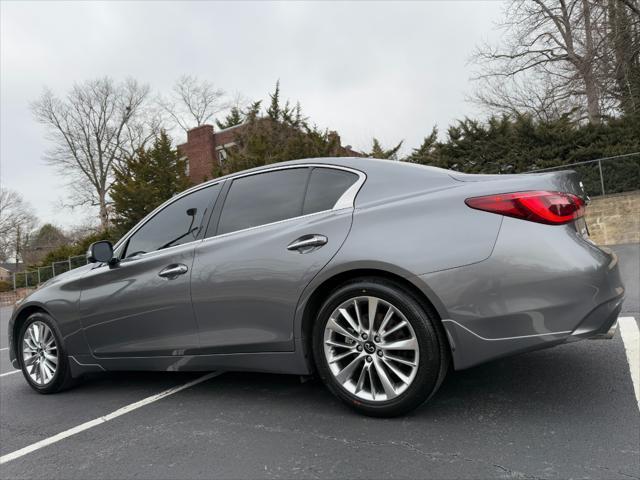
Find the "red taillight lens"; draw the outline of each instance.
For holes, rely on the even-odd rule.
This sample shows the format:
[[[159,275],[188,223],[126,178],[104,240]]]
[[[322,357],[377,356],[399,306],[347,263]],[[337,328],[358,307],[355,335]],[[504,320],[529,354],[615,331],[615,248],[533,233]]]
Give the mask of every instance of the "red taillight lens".
[[[544,191],[527,191],[492,195],[466,199],[465,203],[472,208],[540,223],[556,225],[565,224],[583,216],[585,204],[583,200],[575,195],[567,193]]]

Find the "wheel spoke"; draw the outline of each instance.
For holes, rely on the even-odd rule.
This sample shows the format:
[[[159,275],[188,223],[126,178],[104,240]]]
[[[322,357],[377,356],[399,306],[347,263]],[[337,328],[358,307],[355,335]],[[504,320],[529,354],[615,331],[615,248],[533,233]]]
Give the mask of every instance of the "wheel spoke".
[[[355,332],[359,332],[359,327],[357,324],[349,314],[346,309],[342,308],[339,309],[340,314],[344,317]]]
[[[409,377],[408,377],[396,367],[388,362],[385,358],[381,358],[382,362],[405,384],[409,384]]]
[[[363,356],[359,355],[355,358],[336,375],[336,379],[341,383],[344,383],[348,379],[349,379],[351,375],[355,370],[359,363],[363,362]]]
[[[328,328],[339,334],[356,341],[360,340],[356,336],[352,334],[347,330],[341,326],[336,322],[334,318],[330,318],[329,322],[327,324],[327,328]]]
[[[353,351],[348,351],[343,353],[342,353],[333,357],[329,363],[334,363],[338,362],[343,359],[357,352]]]
[[[392,398],[396,396],[396,391],[391,381],[388,377],[381,362],[376,358],[374,358],[374,365],[375,371],[383,387],[384,391],[388,398]]]
[[[388,331],[382,333],[382,336],[385,337],[399,330],[409,324],[405,321],[401,321]]]
[[[34,351],[38,350],[37,349],[37,347],[34,343],[30,338],[25,337],[23,341],[23,344],[27,346],[30,349]]]
[[[57,368],[57,361],[56,363],[52,363],[54,362],[47,360],[45,357],[44,361],[47,368],[50,372],[50,376],[53,377]]]
[[[36,363],[38,357],[36,356],[38,355],[32,355],[32,356],[25,358],[23,356],[23,361],[26,367],[34,365],[34,363]]]
[[[57,365],[58,360],[56,356],[46,352],[44,354],[44,358],[48,361],[55,365]]]
[[[33,337],[36,343],[39,343],[40,341],[40,329],[37,322],[33,324],[32,323],[32,327]]]
[[[46,373],[44,363],[42,360],[40,360],[38,366],[39,364],[39,367],[41,383],[46,383]]]
[[[415,367],[418,365],[415,361],[411,361],[406,359],[387,354],[384,358],[388,361],[392,361],[400,363],[408,366]]]
[[[393,315],[394,311],[392,307],[389,307],[381,324],[377,331],[383,336],[385,336],[385,328],[387,324]]]
[[[373,400],[375,400],[376,396],[376,392],[374,380],[374,371],[371,367],[371,365],[368,366],[368,371],[369,381],[371,388],[371,393],[370,391]]]
[[[326,345],[334,347],[351,349],[355,348],[355,345],[351,345],[333,340],[329,340],[325,341]]]
[[[369,324],[368,326],[369,334],[372,335],[374,330],[375,315],[376,315],[378,303],[378,299],[374,297],[369,297],[368,306],[368,320]]]
[[[43,347],[47,344],[51,335],[51,332],[49,328],[45,326],[43,326],[41,343]]]
[[[416,350],[418,345],[415,338],[406,339],[397,341],[389,343],[382,344],[381,347],[385,350]]]
[[[362,332],[366,330],[366,328],[363,322],[358,304],[357,299],[354,299],[353,301],[356,317],[359,327],[359,331]]]
[[[363,390],[364,384],[369,373],[370,364],[365,364],[362,369],[359,376],[355,389],[355,393],[357,393]]]
[[[32,326],[30,326],[27,333],[28,333],[30,341],[35,345],[37,345],[38,342],[35,336],[34,330],[35,328],[33,324]]]

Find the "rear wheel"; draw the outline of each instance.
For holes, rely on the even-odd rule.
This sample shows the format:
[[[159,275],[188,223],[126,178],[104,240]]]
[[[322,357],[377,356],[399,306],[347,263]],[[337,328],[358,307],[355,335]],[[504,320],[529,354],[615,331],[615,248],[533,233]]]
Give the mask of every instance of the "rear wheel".
[[[443,338],[438,329],[435,317],[408,292],[394,283],[378,279],[359,279],[344,285],[333,292],[321,308],[314,328],[313,343],[314,356],[319,375],[327,386],[336,396],[361,413],[374,416],[392,416],[404,414],[420,405],[436,391],[446,371],[448,357],[444,349]]]
[[[42,312],[38,312],[31,315],[22,326],[18,337],[17,354],[24,377],[32,388],[41,394],[54,393],[69,387],[73,382],[67,356],[63,346],[57,326],[50,316]]]

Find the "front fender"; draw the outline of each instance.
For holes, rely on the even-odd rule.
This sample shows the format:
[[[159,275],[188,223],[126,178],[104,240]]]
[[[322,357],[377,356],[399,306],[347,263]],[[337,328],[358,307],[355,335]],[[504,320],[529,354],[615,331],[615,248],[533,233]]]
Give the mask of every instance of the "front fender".
[[[79,305],[81,289],[81,272],[77,272],[77,275],[69,276],[59,281],[54,281],[36,290],[16,306],[13,311],[8,325],[9,351],[12,364],[16,366],[15,338],[20,324],[33,312],[40,311],[47,313],[56,323],[61,333],[65,349],[69,355],[77,355],[90,354],[90,350],[85,338],[79,316]]]

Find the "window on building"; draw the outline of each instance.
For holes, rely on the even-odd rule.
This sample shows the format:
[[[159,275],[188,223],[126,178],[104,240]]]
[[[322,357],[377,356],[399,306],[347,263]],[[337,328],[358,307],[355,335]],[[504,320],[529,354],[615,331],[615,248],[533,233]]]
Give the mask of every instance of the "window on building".
[[[217,150],[218,156],[218,162],[220,166],[224,166],[223,165],[226,161],[228,157],[228,153],[226,149],[225,148],[221,148]]]

